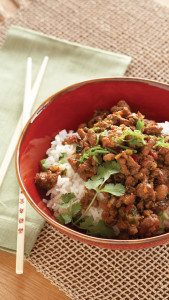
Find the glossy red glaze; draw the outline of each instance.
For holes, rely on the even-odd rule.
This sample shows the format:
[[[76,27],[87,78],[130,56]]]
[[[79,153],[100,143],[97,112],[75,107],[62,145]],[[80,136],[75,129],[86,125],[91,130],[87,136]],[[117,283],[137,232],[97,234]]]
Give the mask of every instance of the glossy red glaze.
[[[17,151],[17,174],[20,185],[27,198],[33,207],[50,223],[58,230],[77,240],[101,247],[115,249],[137,249],[149,247],[165,243],[169,241],[169,233],[156,237],[139,240],[110,240],[99,238],[91,237],[68,228],[56,222],[50,211],[43,202],[35,186],[34,181],[35,174],[39,169],[39,161],[44,157],[46,150],[50,147],[50,143],[56,134],[63,129],[76,129],[79,124],[84,122],[92,117],[93,113],[96,109],[106,109],[111,107],[118,101],[123,99],[127,101],[131,108],[135,111],[139,110],[148,117],[160,121],[169,120],[169,86],[167,85],[146,80],[130,78],[116,78],[112,79],[100,79],[76,84],[65,89],[54,95],[44,102],[30,119],[25,128],[21,136]]]

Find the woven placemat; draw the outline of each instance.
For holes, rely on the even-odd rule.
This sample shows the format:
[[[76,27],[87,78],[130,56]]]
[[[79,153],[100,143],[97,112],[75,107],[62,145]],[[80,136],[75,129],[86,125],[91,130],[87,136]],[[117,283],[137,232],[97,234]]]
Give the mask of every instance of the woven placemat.
[[[13,20],[8,20],[0,27],[0,43],[2,44],[5,37],[5,31],[12,24],[24,26],[63,38],[100,48],[124,53],[133,57],[132,63],[127,71],[127,75],[155,79],[165,82],[169,82],[169,67],[168,63],[169,51],[169,10],[150,0],[87,0],[34,0],[28,7],[20,10]],[[165,245],[138,251],[112,251],[89,246],[72,240],[54,230],[50,225],[46,224],[28,260],[31,264],[54,284],[60,288],[73,299],[86,300],[169,300],[169,246]]]

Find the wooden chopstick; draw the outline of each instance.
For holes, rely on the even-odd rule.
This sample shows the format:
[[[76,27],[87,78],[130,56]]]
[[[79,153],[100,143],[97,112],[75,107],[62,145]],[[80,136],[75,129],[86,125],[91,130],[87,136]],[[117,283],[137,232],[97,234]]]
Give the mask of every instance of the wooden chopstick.
[[[0,167],[0,188],[2,184],[6,174],[8,168],[12,158],[17,144],[19,139],[22,128],[22,113],[20,117],[20,118],[17,124],[13,135],[10,142],[7,150],[4,157]]]
[[[31,95],[31,91],[32,73],[32,59],[33,58],[29,57],[27,59],[27,67],[25,80],[25,84],[24,99],[23,104],[22,121],[22,129],[23,129],[26,123],[30,116],[30,112],[29,112],[32,107]]]
[[[21,274],[23,273],[23,269],[24,251],[22,250],[24,247],[25,227],[25,220],[24,222],[26,215],[26,200],[20,189],[19,190],[19,194],[18,215],[17,239],[16,258],[16,272],[17,274]],[[32,72],[32,58],[28,57],[27,62],[27,68],[25,82],[25,89],[23,106],[22,121],[22,130],[26,122],[29,117],[29,113],[30,107],[32,103],[31,98],[31,92]]]
[[[32,63],[32,59],[30,58],[27,59],[27,68],[25,84],[25,90],[23,107],[22,122],[22,128],[24,127],[30,116],[32,107],[36,98],[42,79],[48,62],[48,57],[46,56],[43,61],[36,79],[33,87],[31,91]],[[22,274],[23,272],[24,256],[24,245],[25,235],[26,203],[26,199],[21,190],[19,190],[18,216],[17,238],[16,260],[16,274]]]

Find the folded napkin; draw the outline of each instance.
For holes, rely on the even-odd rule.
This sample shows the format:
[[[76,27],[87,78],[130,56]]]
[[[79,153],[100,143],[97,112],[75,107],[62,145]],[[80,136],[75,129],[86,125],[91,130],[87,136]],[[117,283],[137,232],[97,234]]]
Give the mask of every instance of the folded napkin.
[[[26,60],[29,55],[33,60],[33,79],[35,79],[42,60],[45,55],[49,55],[49,61],[34,109],[46,98],[60,89],[66,86],[80,81],[102,77],[123,76],[131,60],[128,56],[91,48],[55,38],[41,33],[18,27],[11,27],[8,33],[6,41],[0,52],[0,125],[1,130],[0,141],[0,164],[1,164],[10,140],[22,110],[25,74],[26,70]],[[15,172],[14,161],[13,159],[5,179],[0,191],[0,248],[9,251],[14,251],[16,247],[17,217],[18,195],[18,185]],[[29,254],[44,223],[44,221],[34,210],[28,203],[27,205],[26,228],[25,253]]]

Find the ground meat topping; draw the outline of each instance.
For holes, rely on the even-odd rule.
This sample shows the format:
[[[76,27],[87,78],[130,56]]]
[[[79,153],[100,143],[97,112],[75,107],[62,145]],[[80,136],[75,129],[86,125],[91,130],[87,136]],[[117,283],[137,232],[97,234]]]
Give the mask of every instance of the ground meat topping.
[[[83,180],[85,180],[85,181],[93,176],[97,173],[97,162],[92,158],[94,157],[90,157],[83,162],[85,163],[80,163],[74,158],[69,158],[68,160],[73,169],[78,173]]]
[[[144,133],[148,134],[149,135],[157,135],[161,134],[162,128],[163,127],[161,127],[154,121],[149,120],[145,120],[145,124]]]
[[[66,161],[83,183],[85,192],[80,200],[80,204],[81,210],[78,214],[79,219],[71,216],[73,225],[84,230],[80,222],[90,216],[91,209],[94,209],[96,215],[100,217],[107,229],[115,228],[118,233],[118,238],[143,238],[158,235],[163,225],[164,232],[169,231],[169,222],[165,218],[169,217],[169,136],[163,134],[162,129],[157,122],[147,119],[139,112],[132,112],[128,104],[124,100],[120,101],[108,111],[96,111],[92,119],[87,122],[80,124],[76,133],[69,134],[62,143],[65,147],[69,146],[76,150],[67,156]],[[59,175],[66,174],[66,168],[60,169],[57,165],[47,166],[43,162],[43,167],[40,172],[35,175],[35,182],[39,189],[47,191],[54,187],[57,182]],[[89,218],[86,223],[89,231],[91,224]],[[64,161],[64,153],[62,153],[62,161]],[[99,223],[100,229],[103,224]],[[91,228],[96,231],[98,228]]]
[[[166,198],[168,193],[168,189],[167,185],[161,184],[162,185],[158,185],[155,190],[156,194],[156,197],[157,201],[161,201],[165,199]]]
[[[156,214],[151,213],[147,216],[145,216],[145,218],[141,221],[138,229],[141,236],[148,237],[149,237],[155,234],[159,229],[159,227],[160,223],[159,218]]]
[[[52,173],[53,172],[49,170],[46,172],[41,172],[36,174],[35,178],[35,182],[38,187],[44,190],[48,190],[52,188],[56,183],[59,175],[60,175],[60,171]]]

